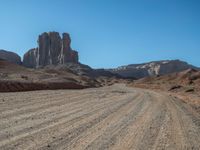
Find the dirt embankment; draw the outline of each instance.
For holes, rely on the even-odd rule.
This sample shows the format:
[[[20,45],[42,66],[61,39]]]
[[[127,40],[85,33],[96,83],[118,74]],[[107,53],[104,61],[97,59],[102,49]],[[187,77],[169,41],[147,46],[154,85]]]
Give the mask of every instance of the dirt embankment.
[[[35,83],[25,82],[9,81],[1,81],[0,84],[0,92],[19,92],[26,91],[43,90],[48,90],[65,89],[80,89],[87,88],[87,86],[85,86],[71,82],[61,83]]]
[[[46,69],[45,68],[39,69],[32,69],[26,68],[22,66],[10,63],[11,62],[1,61],[0,59],[0,92],[16,92],[21,91],[42,90],[47,90],[52,89],[50,90],[59,89],[81,89],[89,87],[93,87],[100,86],[100,83],[86,76],[80,76],[67,69],[66,70]]]

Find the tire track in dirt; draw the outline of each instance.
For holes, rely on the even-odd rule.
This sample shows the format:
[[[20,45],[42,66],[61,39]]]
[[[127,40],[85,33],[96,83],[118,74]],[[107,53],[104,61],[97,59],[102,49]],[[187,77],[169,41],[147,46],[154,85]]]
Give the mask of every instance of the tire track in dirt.
[[[171,100],[175,107],[177,112],[177,116],[183,136],[185,139],[184,143],[181,144],[184,145],[180,148],[185,149],[200,149],[200,125],[198,124],[200,120],[200,116],[198,117],[190,111],[191,107],[189,105],[185,107],[185,104],[179,100],[177,99],[172,98]]]
[[[110,104],[112,107],[113,103],[115,103],[115,101],[113,102],[113,101],[111,101],[109,103],[105,103],[105,105]],[[102,108],[99,108],[101,110]],[[99,103],[97,103],[99,105]],[[84,117],[83,115],[82,117]],[[57,125],[59,125],[58,123]],[[105,106],[102,106],[105,107]],[[95,108],[92,108],[95,109]],[[117,99],[118,100],[118,99]],[[116,101],[117,102],[117,101]],[[97,107],[98,108],[98,107]],[[55,121],[55,120],[54,120]],[[46,124],[45,125],[46,125]]]
[[[100,104],[101,100],[102,99],[98,100],[98,98],[95,102],[93,99],[90,99],[86,101],[82,100],[84,99],[84,95],[83,98],[81,95],[81,98],[76,96],[76,97],[71,98],[69,102],[64,100],[60,101],[62,102],[56,100],[56,103],[51,104],[49,107],[45,107],[40,105],[40,107],[37,107],[36,111],[35,109],[31,109],[30,108],[28,112],[20,113],[16,113],[10,116],[10,117],[8,116],[4,117],[6,116],[1,117],[1,120],[0,125],[1,129],[5,129],[3,128],[3,124],[12,124],[13,121],[14,122],[21,122],[23,120],[28,121],[25,119],[31,118],[31,119],[35,116],[40,116],[45,114],[43,113],[52,113],[49,115],[53,115],[54,110],[57,114],[62,110],[62,107],[64,107],[69,110],[70,108],[82,106],[83,104],[86,105],[89,103],[94,103],[98,101]],[[12,122],[8,122],[11,120]],[[53,109],[54,107],[55,109],[55,110]],[[46,117],[48,117],[47,115]],[[9,121],[8,119],[9,117]]]
[[[178,150],[195,149],[200,149],[200,115],[192,108],[178,99],[163,93],[159,93],[148,90],[129,88],[119,84],[114,86],[92,89],[76,90],[39,91],[16,93],[1,93],[0,98],[6,100],[0,104],[0,149],[4,150],[39,149],[53,149],[76,149],[98,149],[103,150],[107,149],[120,150],[137,149],[135,150],[156,149],[174,149]]]
[[[156,129],[156,131],[160,129],[160,123],[157,124],[157,118],[159,118],[158,120],[161,122],[163,121],[160,118],[161,115],[162,117],[162,113],[159,113],[159,109],[158,109],[162,103],[160,105],[159,100],[150,94],[148,92],[147,95],[146,99],[149,99],[151,102],[145,110],[138,116],[137,117],[135,121],[130,123],[127,128],[126,130],[126,134],[123,136],[121,136],[117,143],[114,145],[113,145],[112,149],[143,149],[143,145],[142,143],[146,143],[144,145],[145,145],[150,149],[152,143],[154,143],[156,136],[155,131]]]
[[[100,131],[99,128],[106,129],[106,128],[104,125],[102,128],[102,124],[106,125],[111,131],[112,126],[116,125],[116,122],[117,124],[122,117],[123,119],[125,115],[127,119],[128,114],[130,110],[127,108],[134,106],[134,108],[135,108],[141,104],[140,97],[136,97],[135,99],[133,96],[132,100],[133,99],[130,103],[128,103],[122,107],[119,108],[115,111],[113,111],[110,113],[104,118],[97,123],[96,123],[89,127],[80,134],[72,139],[72,140],[66,143],[66,142],[61,143],[56,143],[55,147],[58,149],[64,149],[66,146],[68,149],[72,149],[75,148],[77,141],[79,144],[81,139],[83,140],[82,143],[86,143],[86,138],[92,137],[94,139],[95,135],[97,138],[99,134],[100,136],[103,132],[97,133],[91,131],[97,131],[96,129],[98,128],[98,132]],[[88,132],[92,133],[88,135]],[[89,140],[91,142],[92,140],[93,139]],[[83,149],[83,148],[84,147],[80,148]],[[105,132],[107,131],[103,131]],[[85,147],[86,149],[86,146]]]
[[[144,96],[142,95],[139,97],[133,98],[133,100],[130,104],[123,107],[114,113],[111,114],[105,119],[96,125],[91,128],[84,134],[79,135],[76,139],[73,140],[72,144],[68,145],[68,148],[82,149],[86,149],[86,147],[90,147],[91,143],[96,139],[103,135],[104,133],[113,128],[113,126],[115,126],[119,120],[121,120],[125,118],[130,114],[128,113],[132,113],[137,106],[138,108],[139,103],[143,103],[141,101],[141,99],[144,99]]]
[[[120,109],[125,106],[130,104],[132,102],[133,98],[128,97],[127,99],[124,99],[118,103],[116,103],[112,106],[107,108],[95,117],[89,121],[82,123],[78,126],[77,126],[65,133],[60,135],[58,140],[55,140],[52,142],[48,144],[51,145],[52,149],[57,148],[59,144],[60,145],[61,145],[69,143],[81,133],[88,131],[91,127],[96,125],[102,121],[106,118],[111,114],[118,111],[118,109]],[[44,147],[40,148],[42,149],[46,148]],[[60,140],[61,139],[63,140]]]
[[[107,128],[104,130],[105,131],[90,143],[87,145],[86,149],[95,149],[93,148],[102,149],[107,149],[111,146],[114,145],[118,138],[120,136],[125,132],[126,128],[131,122],[135,121],[136,117],[148,106],[148,98],[147,100],[144,94],[143,97],[142,97],[138,100],[137,104],[136,104],[129,108],[131,109],[126,109],[126,111],[124,115],[122,116]],[[112,115],[116,115],[118,114],[114,114]]]
[[[64,118],[64,119],[68,116],[65,116],[65,114],[61,116],[57,115],[59,116],[56,116],[56,118],[54,118],[53,122],[59,121],[60,120]],[[41,127],[41,125],[44,125],[45,127],[46,123],[47,122],[42,122],[42,124],[37,125],[37,127]],[[50,119],[48,123],[52,122],[51,121]],[[96,104],[101,105],[99,103]],[[68,115],[68,112],[64,112],[67,113]],[[83,113],[80,111],[79,111],[79,112]],[[32,130],[34,129],[32,128],[31,128]],[[27,127],[26,129],[28,129]],[[23,130],[22,129],[22,131],[23,131]]]
[[[33,99],[33,103],[24,105],[25,106],[21,106],[17,107],[17,106],[13,109],[5,111],[0,113],[1,118],[9,118],[7,117],[17,114],[21,114],[19,113],[23,114],[24,113],[37,111],[39,109],[47,108],[51,106],[52,105],[59,104],[60,101],[61,104],[65,102],[64,100],[63,102],[63,97],[65,96],[53,97],[55,96],[48,98],[45,97],[45,100],[44,100],[37,102],[34,101],[36,99],[40,99],[40,98],[35,97],[35,99],[34,99]],[[79,100],[80,96],[77,96],[77,99]],[[89,94],[87,95],[86,93],[86,98]],[[84,94],[82,97],[84,98]],[[70,99],[67,100],[71,101]]]

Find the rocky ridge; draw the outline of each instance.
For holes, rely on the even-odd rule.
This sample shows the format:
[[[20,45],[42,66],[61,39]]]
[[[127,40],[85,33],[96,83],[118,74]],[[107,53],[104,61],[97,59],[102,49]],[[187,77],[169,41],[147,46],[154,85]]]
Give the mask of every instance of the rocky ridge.
[[[125,77],[138,79],[146,77],[157,76],[168,74],[172,73],[179,72],[189,69],[197,69],[197,67],[191,65],[183,61],[177,60],[164,60],[162,61],[155,61],[147,63],[139,64],[133,64],[125,66],[123,66],[113,69],[109,69],[110,72],[118,74],[121,76]]]

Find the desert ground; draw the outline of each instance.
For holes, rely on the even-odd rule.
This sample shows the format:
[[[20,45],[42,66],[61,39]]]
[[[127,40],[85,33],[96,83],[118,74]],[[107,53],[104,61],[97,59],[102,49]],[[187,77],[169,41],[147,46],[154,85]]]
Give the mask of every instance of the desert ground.
[[[128,87],[122,84],[115,84],[115,85],[98,88],[93,88],[81,90],[51,90],[5,93],[0,93],[0,150],[44,149],[70,149],[91,149],[89,150],[99,149],[103,150],[108,149],[117,149],[121,150],[132,149],[140,150],[151,149],[174,149],[178,150],[191,149],[200,149],[200,115],[192,107],[181,100],[168,94],[163,92],[158,93],[154,91]]]

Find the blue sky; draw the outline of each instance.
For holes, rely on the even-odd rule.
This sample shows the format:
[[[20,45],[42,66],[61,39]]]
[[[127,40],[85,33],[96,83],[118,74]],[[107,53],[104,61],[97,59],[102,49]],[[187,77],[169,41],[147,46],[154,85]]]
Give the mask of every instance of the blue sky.
[[[0,49],[4,49],[16,52],[21,56],[28,50],[37,46],[37,38],[40,33],[47,31],[51,31],[66,32],[70,33],[72,40],[72,48],[79,52],[80,62],[87,64],[95,68],[109,68],[127,64],[147,62],[152,60],[175,59],[180,59],[188,62],[196,66],[200,66],[200,0],[0,0]]]

